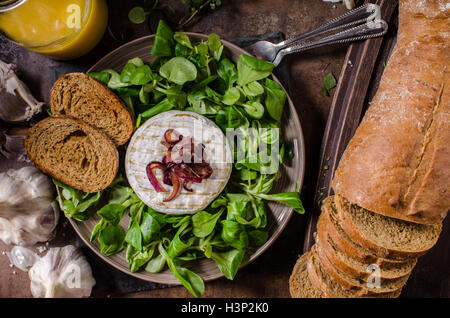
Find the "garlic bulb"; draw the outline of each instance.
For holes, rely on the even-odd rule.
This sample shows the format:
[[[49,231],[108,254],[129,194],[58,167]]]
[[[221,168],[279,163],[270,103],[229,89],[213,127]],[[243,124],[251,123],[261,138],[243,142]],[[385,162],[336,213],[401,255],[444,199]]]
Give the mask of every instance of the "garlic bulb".
[[[29,277],[31,281],[31,291],[34,298],[51,298],[86,297],[90,296],[92,289],[96,282],[92,275],[91,267],[82,253],[81,250],[72,245],[66,245],[68,246],[52,248],[39,260],[29,269]]]
[[[0,60],[0,119],[1,119],[7,122],[17,123],[29,121],[34,115],[40,112],[44,103],[37,101],[33,96],[28,88],[16,75],[14,71],[15,69],[15,65],[6,63]]]
[[[54,198],[54,188],[50,179],[39,170],[33,166],[28,166],[13,170],[13,169],[0,173],[0,239],[7,244],[11,244],[27,246],[33,245],[39,242],[47,241],[51,238],[59,218],[59,212],[58,207]]]

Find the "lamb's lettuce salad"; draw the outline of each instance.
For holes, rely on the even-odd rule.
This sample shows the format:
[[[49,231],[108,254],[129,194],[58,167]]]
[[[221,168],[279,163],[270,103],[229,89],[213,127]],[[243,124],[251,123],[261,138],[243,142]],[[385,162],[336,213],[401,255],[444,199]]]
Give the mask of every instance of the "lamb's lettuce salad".
[[[193,111],[212,119],[224,132],[228,129],[237,129],[243,134],[245,142],[234,152],[235,158],[231,179],[222,194],[218,197],[204,210],[191,215],[169,215],[157,212],[144,204],[131,189],[122,172],[106,190],[96,193],[85,193],[53,180],[60,189],[58,199],[61,207],[67,216],[79,221],[86,221],[90,216],[88,209],[95,205],[100,220],[92,232],[91,241],[97,240],[103,254],[108,256],[125,250],[130,272],[144,270],[155,274],[168,267],[179,281],[197,298],[204,293],[204,284],[201,277],[185,267],[185,263],[206,257],[212,259],[226,278],[232,280],[241,265],[254,249],[264,244],[268,240],[266,201],[276,201],[286,204],[302,215],[304,211],[298,192],[270,193],[278,173],[278,163],[285,163],[292,159],[292,153],[279,132],[286,95],[280,86],[269,78],[275,65],[243,54],[238,59],[236,64],[226,57],[225,50],[218,35],[210,34],[207,41],[193,44],[186,34],[173,32],[164,22],[160,21],[151,53],[157,58],[150,64],[146,64],[139,58],[130,59],[120,72],[110,69],[88,74],[103,83],[121,97],[136,118],[136,129],[152,116],[172,109]],[[277,151],[269,154],[269,160],[263,160],[260,154],[275,142],[279,143]],[[125,214],[130,216],[126,230],[119,224]],[[118,152],[123,156],[127,147],[121,146]]]

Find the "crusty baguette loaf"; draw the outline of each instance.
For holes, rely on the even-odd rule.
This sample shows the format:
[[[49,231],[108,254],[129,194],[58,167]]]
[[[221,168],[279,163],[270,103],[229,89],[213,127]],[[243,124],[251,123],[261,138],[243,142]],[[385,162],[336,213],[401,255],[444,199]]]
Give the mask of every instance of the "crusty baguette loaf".
[[[350,201],[368,210],[391,217],[424,224],[433,224],[442,222],[450,207],[450,103],[449,96],[450,72],[449,21],[450,8],[446,0],[400,0],[398,40],[384,73],[378,91],[355,134],[346,149],[342,157],[332,183],[333,190]]]
[[[126,143],[132,135],[134,127],[132,115],[129,110],[117,96],[110,90],[102,84],[93,78],[82,73],[70,73],[60,77],[54,84],[51,91],[50,102],[50,108],[53,115],[68,115],[79,119],[100,129],[114,142],[116,146]]]
[[[424,254],[436,244],[442,229],[442,224],[437,224],[433,225],[419,224],[385,216],[371,212],[351,203],[339,195],[335,195],[334,200],[342,228],[350,238],[350,239],[381,257],[387,258],[402,259],[420,256]]]
[[[307,260],[309,253],[306,253],[300,257],[295,265],[292,273],[290,277],[289,282],[290,293],[292,298],[322,298],[321,292],[314,287],[311,282],[308,275],[307,266]]]
[[[31,128],[25,140],[26,151],[31,161],[40,169],[65,184],[85,192],[97,192],[106,188],[114,179],[118,169],[119,161],[117,149],[111,140],[102,132],[96,128],[80,120],[66,116],[52,116],[41,121]]]

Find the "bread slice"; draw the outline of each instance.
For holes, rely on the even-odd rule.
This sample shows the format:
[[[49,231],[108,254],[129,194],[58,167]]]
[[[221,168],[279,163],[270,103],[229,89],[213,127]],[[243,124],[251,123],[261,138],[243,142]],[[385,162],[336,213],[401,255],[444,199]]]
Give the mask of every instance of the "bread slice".
[[[323,201],[322,208],[322,212],[319,218],[317,226],[319,232],[326,232],[333,241],[338,249],[350,257],[363,263],[376,264],[386,269],[394,268],[405,265],[410,260],[397,260],[379,257],[369,250],[353,242],[343,230],[340,225],[339,215],[338,214],[334,202],[334,197],[330,196]]]
[[[435,245],[441,232],[442,224],[430,225],[420,224],[393,218],[374,213],[349,202],[341,196],[335,195],[334,197],[335,205],[341,221],[341,227],[353,241],[370,250],[377,255],[384,258],[388,257],[396,259],[402,259],[410,257],[416,257],[422,255]]]
[[[327,273],[331,277],[345,289],[357,291],[359,295],[364,296],[374,295],[377,296],[388,294],[402,288],[406,283],[409,277],[409,274],[395,279],[387,280],[381,279],[380,272],[377,272],[377,265],[373,264],[372,270],[366,279],[359,279],[349,275],[339,269],[328,257],[323,247],[322,241],[319,239],[316,244],[316,253],[322,267]]]
[[[338,249],[329,235],[324,231],[318,230],[318,250],[323,252],[325,256],[338,270],[347,275],[358,280],[365,281],[376,271],[379,271],[379,276],[381,284],[385,285],[389,284],[391,280],[397,280],[411,274],[417,262],[417,258],[414,258],[409,261],[398,266],[392,266],[389,268],[385,268],[385,266],[371,263],[363,263],[347,255]]]
[[[316,246],[314,245],[308,257],[307,266],[308,273],[311,282],[314,287],[322,292],[323,296],[329,298],[362,298],[363,296],[360,291],[353,289],[345,289],[337,282],[325,271],[320,262],[316,252]],[[401,289],[400,289],[393,292],[380,294],[376,294],[367,296],[369,298],[394,298],[399,297],[401,293]]]
[[[308,275],[307,266],[308,252],[300,257],[295,265],[292,273],[289,280],[289,285],[291,297],[296,298],[322,298],[321,292],[314,287],[311,282]]]
[[[118,152],[112,141],[102,132],[96,128],[80,120],[66,116],[57,116],[44,119],[31,128],[25,140],[26,151],[31,161],[40,169],[65,184],[85,192],[97,192],[106,188],[113,180],[117,172],[119,163]]]
[[[133,119],[129,110],[117,96],[110,90],[102,84],[93,78],[83,73],[69,73],[58,78],[51,89],[50,104],[52,115],[68,115],[79,119],[100,129],[113,141],[116,146],[126,143],[132,135],[134,128]]]

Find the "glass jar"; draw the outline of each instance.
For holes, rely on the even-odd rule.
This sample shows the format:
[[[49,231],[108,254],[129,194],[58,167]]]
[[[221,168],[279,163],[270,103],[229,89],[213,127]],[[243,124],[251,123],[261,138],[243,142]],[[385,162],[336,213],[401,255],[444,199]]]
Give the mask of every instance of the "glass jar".
[[[2,34],[12,41],[30,50],[58,59],[74,59],[87,53],[95,47],[101,39],[106,29],[108,17],[108,11],[106,0],[0,0],[0,30]]]

